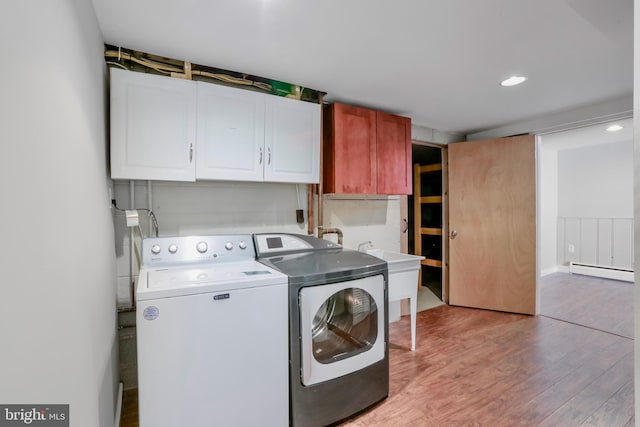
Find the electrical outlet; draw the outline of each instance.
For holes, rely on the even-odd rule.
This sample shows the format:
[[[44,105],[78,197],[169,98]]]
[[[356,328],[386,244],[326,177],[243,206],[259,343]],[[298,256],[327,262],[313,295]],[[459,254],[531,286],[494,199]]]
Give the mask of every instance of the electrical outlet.
[[[575,245],[571,244],[569,244],[568,247],[568,252],[571,253],[575,253]]]

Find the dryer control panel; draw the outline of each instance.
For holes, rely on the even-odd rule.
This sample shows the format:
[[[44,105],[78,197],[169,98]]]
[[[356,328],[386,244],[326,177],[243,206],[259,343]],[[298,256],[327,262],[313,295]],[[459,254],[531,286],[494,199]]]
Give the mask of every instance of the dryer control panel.
[[[263,234],[254,234],[254,241],[258,258],[265,256],[280,255],[301,252],[341,249],[341,246],[327,240],[317,238],[313,236],[301,235],[285,233],[267,233]]]

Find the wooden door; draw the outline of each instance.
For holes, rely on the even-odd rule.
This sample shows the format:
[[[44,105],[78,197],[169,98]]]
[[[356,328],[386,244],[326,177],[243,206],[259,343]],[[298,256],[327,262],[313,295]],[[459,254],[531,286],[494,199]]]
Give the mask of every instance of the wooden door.
[[[449,176],[449,304],[454,305],[527,314],[536,314],[536,205],[535,136],[519,136],[508,138],[450,144],[448,150]]]
[[[411,137],[411,119],[377,111],[377,151],[376,155],[377,169],[377,194],[412,194],[412,160]]]

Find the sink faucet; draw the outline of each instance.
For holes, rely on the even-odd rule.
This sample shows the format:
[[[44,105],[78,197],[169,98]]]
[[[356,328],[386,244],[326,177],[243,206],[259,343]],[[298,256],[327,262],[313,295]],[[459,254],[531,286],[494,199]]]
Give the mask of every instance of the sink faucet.
[[[367,248],[369,248],[373,247],[373,245],[371,241],[367,241],[358,244],[357,249],[358,251],[362,251],[363,252],[367,250]]]
[[[332,228],[319,226],[317,227],[318,233],[318,237],[321,238],[326,234],[337,234],[338,238],[338,244],[342,246],[343,238],[343,233],[341,229],[337,228]]]

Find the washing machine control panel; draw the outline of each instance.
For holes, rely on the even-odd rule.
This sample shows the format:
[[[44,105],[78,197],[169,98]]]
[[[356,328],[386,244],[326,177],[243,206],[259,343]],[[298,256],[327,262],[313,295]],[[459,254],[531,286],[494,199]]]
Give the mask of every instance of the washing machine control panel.
[[[252,235],[212,235],[208,236],[182,236],[147,238],[142,241],[142,265],[147,266],[156,266],[204,262],[225,262],[251,260],[255,259],[255,252]]]

